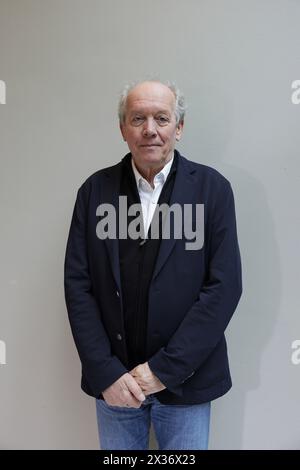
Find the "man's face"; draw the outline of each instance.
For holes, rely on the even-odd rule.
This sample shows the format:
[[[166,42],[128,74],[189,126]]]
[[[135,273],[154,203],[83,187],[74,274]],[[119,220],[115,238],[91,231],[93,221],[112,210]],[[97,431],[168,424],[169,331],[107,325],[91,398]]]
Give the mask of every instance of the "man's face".
[[[176,124],[175,107],[175,97],[172,91],[166,86],[157,82],[145,82],[136,86],[129,94],[127,98],[125,116],[125,122],[120,125],[121,131],[124,139],[127,143],[137,166],[143,168],[157,168],[162,167],[172,158],[176,141],[180,140],[183,124]]]

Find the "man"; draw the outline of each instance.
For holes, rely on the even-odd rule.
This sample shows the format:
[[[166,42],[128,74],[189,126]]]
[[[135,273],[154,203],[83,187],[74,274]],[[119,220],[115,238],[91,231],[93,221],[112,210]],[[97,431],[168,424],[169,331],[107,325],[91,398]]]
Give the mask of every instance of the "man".
[[[229,182],[214,169],[185,159],[174,147],[181,137],[184,120],[184,98],[174,86],[156,81],[145,81],[126,88],[121,97],[119,105],[120,130],[131,151],[117,165],[98,171],[87,179],[78,192],[68,240],[65,263],[65,288],[66,302],[72,331],[82,364],[82,389],[96,399],[100,444],[102,449],[148,449],[149,428],[152,421],[159,449],[206,449],[208,445],[210,402],[226,393],[231,385],[224,331],[237,305],[242,292],[240,258],[237,237],[233,194]],[[164,237],[166,216],[158,218],[158,236],[151,237],[155,216],[161,205],[169,207],[204,207],[204,216],[201,221],[194,211],[190,221],[195,229],[202,223],[204,243],[188,247],[186,232],[180,238],[174,234]],[[103,217],[111,206],[115,212],[118,228],[124,224],[124,206],[119,202],[125,197],[129,208],[139,203],[144,236],[128,236],[130,224],[134,222],[133,213],[128,211],[127,236],[116,234],[115,226],[105,234],[104,225],[108,225],[108,220]],[[177,220],[175,229],[183,228]]]

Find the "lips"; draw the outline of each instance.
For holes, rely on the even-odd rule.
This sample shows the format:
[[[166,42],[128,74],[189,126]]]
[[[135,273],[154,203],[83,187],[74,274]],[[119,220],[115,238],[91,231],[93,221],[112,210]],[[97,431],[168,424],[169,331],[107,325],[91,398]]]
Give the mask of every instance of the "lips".
[[[162,146],[159,144],[144,144],[146,145],[141,145],[141,147],[151,147]]]

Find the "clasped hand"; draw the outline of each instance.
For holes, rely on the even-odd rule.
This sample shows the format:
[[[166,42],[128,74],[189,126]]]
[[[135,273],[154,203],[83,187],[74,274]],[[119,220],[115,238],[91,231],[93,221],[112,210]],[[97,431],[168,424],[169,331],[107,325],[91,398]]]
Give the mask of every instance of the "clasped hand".
[[[108,388],[102,392],[104,399],[108,405],[115,406],[139,408],[148,395],[164,390],[166,388],[158,378],[152,372],[147,362],[146,362],[137,366],[128,373],[124,374]]]

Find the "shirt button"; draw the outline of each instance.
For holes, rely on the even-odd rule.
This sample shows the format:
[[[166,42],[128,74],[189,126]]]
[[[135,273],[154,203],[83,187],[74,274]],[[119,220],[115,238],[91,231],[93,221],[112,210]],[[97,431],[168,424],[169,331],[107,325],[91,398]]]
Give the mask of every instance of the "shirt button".
[[[122,335],[118,333],[117,335],[117,339],[121,341],[122,339]]]
[[[119,291],[116,291],[116,295],[119,297],[120,296]]]

